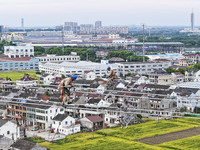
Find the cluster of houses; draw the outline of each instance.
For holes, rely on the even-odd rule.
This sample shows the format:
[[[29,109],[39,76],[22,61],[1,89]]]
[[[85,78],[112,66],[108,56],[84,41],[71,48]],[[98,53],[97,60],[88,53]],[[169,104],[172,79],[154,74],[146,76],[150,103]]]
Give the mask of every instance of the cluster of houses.
[[[26,145],[31,147],[28,149],[46,149],[38,145],[20,139],[26,135],[26,131],[39,132],[33,130],[38,130],[43,132],[52,133],[63,135],[68,135],[77,133],[83,130],[92,131],[107,127],[112,127],[122,123],[121,120],[126,113],[139,114],[145,117],[155,116],[168,117],[180,112],[182,107],[187,112],[194,112],[196,108],[200,107],[200,70],[188,70],[188,67],[198,62],[200,58],[198,54],[192,55],[185,55],[185,59],[180,59],[178,63],[163,59],[155,60],[152,62],[139,63],[126,62],[117,58],[110,59],[114,62],[113,67],[119,76],[123,76],[123,78],[119,78],[114,81],[112,86],[108,86],[108,79],[104,78],[108,64],[107,62],[100,64],[92,63],[92,70],[91,63],[87,62],[82,63],[81,68],[78,68],[79,65],[75,63],[80,58],[74,55],[64,58],[59,57],[58,59],[52,61],[70,60],[74,60],[74,66],[69,68],[68,63],[54,64],[49,62],[47,66],[43,65],[43,71],[38,76],[40,80],[33,78],[28,74],[15,82],[0,78],[0,108],[2,115],[0,122],[0,139],[1,145],[4,145],[3,149],[9,149],[11,148],[20,149],[20,145]],[[74,87],[69,98],[73,100],[71,105],[61,106],[60,95],[57,89],[59,84],[63,79],[62,77],[74,72],[74,67],[78,73],[78,79],[73,82]],[[177,71],[180,67],[185,69],[185,72],[175,72],[169,73],[164,70],[169,67]],[[50,56],[40,59],[40,63],[45,63],[50,61]],[[12,54],[12,59],[21,58]],[[7,52],[11,52],[8,48]],[[42,64],[39,68],[41,69]],[[3,141],[8,141],[7,143]]]
[[[164,84],[164,76],[170,75],[166,73],[159,71],[149,74],[149,76],[135,75],[128,76],[124,79],[117,79],[111,88],[107,86],[107,80],[102,78],[94,78],[92,72],[89,72],[81,79],[74,81],[73,84],[75,88],[71,95],[71,99],[73,99],[73,103],[64,107],[60,105],[60,94],[57,90],[57,86],[62,79],[63,78],[45,74],[41,76],[41,82],[45,82],[45,86],[38,84],[36,79],[32,78],[27,74],[21,79],[16,82],[8,81],[4,79],[0,79],[0,99],[2,114],[5,119],[0,121],[11,123],[9,132],[0,130],[0,135],[7,135],[5,137],[15,141],[20,138],[20,134],[22,129],[30,130],[37,127],[39,130],[66,135],[74,134],[83,130],[95,130],[103,128],[106,126],[115,126],[120,124],[120,119],[126,111],[131,112],[147,117],[154,115],[166,117],[171,116],[175,113],[180,111],[180,108],[184,107],[187,112],[194,112],[195,107],[200,107],[200,103],[199,99],[200,95],[200,89],[198,85],[194,86],[199,82],[185,82],[185,77],[182,81],[178,78],[179,73],[170,74],[175,77],[172,79],[174,82]],[[90,78],[86,75],[90,73]],[[33,80],[35,84],[30,84]],[[14,131],[10,130],[12,129],[17,129]]]

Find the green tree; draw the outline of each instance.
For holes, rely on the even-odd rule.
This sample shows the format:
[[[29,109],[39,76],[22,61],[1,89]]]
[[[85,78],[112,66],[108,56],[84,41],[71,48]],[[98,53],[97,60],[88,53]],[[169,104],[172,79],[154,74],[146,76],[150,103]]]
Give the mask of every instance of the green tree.
[[[185,107],[181,107],[180,110],[180,112],[186,112],[186,111]]]
[[[183,68],[179,67],[177,71],[183,74],[184,75],[185,74],[185,70]]]
[[[169,67],[165,69],[166,71],[167,72],[171,74],[171,73],[176,72],[178,71],[172,68]]]
[[[43,47],[39,46],[34,46],[34,54],[37,55],[41,55],[45,53],[45,49]]]
[[[50,96],[50,94],[47,90],[45,93],[45,95]]]

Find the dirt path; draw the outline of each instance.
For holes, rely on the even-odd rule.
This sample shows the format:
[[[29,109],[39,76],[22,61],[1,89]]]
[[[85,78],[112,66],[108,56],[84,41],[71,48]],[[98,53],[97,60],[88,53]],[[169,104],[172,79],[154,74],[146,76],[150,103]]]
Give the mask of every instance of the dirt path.
[[[154,136],[140,139],[136,140],[138,142],[144,143],[152,145],[160,144],[162,143],[176,140],[189,137],[200,135],[200,128],[198,127],[199,128],[194,128],[180,131],[169,133],[161,135]]]

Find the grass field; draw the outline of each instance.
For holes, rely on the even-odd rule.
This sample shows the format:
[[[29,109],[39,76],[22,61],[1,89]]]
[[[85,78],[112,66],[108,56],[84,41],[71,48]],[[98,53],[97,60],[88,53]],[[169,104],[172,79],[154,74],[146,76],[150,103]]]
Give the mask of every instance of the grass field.
[[[21,79],[24,75],[25,74],[29,74],[30,76],[30,77],[38,79],[39,82],[39,77],[36,76],[36,72],[32,71],[20,71],[18,72],[0,72],[0,78],[7,78],[5,77],[11,78],[12,81],[15,81]]]
[[[94,139],[92,133],[80,133],[74,135],[74,140],[72,140],[72,135],[66,137],[66,140],[59,141],[53,144],[46,142],[40,143],[40,145],[47,147],[53,150],[73,150],[77,149],[86,150],[121,150],[128,149],[154,150],[161,149],[159,150],[168,149],[176,149],[181,149],[185,148],[187,149],[192,148],[194,149],[200,145],[200,136],[183,139],[166,143],[163,143],[159,145],[149,145],[133,141],[136,139],[162,134],[178,131],[191,128],[198,127],[200,126],[200,119],[175,119],[173,120],[160,120],[159,122],[155,121],[149,121],[145,123],[129,126],[129,129],[122,129],[118,127],[110,129],[105,129],[103,134],[102,130],[96,131],[94,134]],[[189,142],[185,139],[190,139]],[[191,142],[194,140],[196,143]]]
[[[186,150],[199,150],[200,148],[200,135],[198,136],[196,136],[182,139],[170,142],[168,142],[158,145],[158,147],[166,149]]]

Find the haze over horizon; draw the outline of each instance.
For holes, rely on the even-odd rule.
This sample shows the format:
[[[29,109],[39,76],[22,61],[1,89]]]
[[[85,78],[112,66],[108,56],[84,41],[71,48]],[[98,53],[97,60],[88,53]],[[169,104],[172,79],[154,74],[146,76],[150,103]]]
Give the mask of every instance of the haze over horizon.
[[[195,19],[195,26],[200,26],[200,9],[196,6],[200,6],[200,0],[139,0],[108,0],[110,1],[102,0],[72,0],[74,1],[66,0],[56,0],[58,1],[50,0],[9,0],[5,1],[1,0],[0,24],[4,25],[13,26],[21,26],[21,18],[24,18],[24,23],[25,27],[34,26],[53,26],[63,24],[64,22],[71,21],[77,22],[80,24],[93,24],[97,20],[101,20],[105,26],[114,25],[140,25],[142,22],[149,26],[190,26],[190,15],[192,11],[192,7],[194,9]]]

